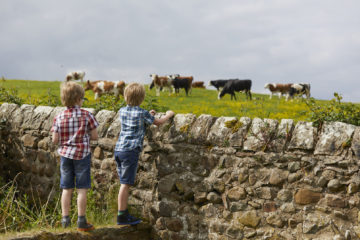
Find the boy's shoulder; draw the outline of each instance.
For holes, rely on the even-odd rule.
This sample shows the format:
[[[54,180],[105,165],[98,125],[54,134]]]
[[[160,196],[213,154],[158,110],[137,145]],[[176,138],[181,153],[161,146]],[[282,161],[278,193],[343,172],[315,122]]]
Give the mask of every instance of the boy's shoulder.
[[[139,106],[127,106],[120,108],[120,110],[119,111],[124,113],[125,112],[146,112],[148,111],[144,109]]]

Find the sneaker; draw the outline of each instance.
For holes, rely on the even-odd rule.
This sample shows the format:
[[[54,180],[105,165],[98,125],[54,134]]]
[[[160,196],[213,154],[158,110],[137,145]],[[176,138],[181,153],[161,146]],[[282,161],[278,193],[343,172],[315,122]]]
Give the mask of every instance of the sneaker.
[[[93,225],[87,222],[79,222],[78,220],[78,231],[84,231],[84,232],[93,230],[95,229]]]
[[[63,217],[61,220],[61,224],[63,228],[66,228],[70,227],[71,223],[70,218],[68,217]]]
[[[140,223],[142,221],[139,219],[134,217],[128,213],[124,214],[119,216],[118,214],[117,219],[117,225],[135,225]]]

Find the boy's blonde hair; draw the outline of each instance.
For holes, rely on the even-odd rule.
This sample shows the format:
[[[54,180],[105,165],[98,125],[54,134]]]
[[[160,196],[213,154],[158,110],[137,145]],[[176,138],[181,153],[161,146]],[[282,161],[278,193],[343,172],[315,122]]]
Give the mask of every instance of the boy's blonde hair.
[[[145,87],[141,84],[136,83],[132,83],[127,86],[126,87],[124,91],[124,98],[127,104],[131,106],[139,106],[143,101],[145,97]]]
[[[84,94],[85,94],[84,88],[80,85],[74,82],[70,82],[63,82],[61,85],[60,95],[61,97],[61,101],[64,106],[71,107],[75,106],[79,101],[79,100],[84,98]]]

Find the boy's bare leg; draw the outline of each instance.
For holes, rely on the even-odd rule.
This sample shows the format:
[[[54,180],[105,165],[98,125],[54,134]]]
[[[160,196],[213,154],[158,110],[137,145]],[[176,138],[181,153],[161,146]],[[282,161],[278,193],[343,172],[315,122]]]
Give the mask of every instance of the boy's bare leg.
[[[78,195],[77,199],[78,211],[78,216],[85,216],[86,212],[87,196],[87,189],[77,189]]]
[[[128,201],[129,191],[130,185],[126,184],[121,184],[119,191],[118,198],[118,210],[121,211],[125,211],[127,209],[127,205]]]
[[[70,207],[71,203],[72,193],[73,193],[73,189],[63,189],[61,198],[62,216],[69,216]]]

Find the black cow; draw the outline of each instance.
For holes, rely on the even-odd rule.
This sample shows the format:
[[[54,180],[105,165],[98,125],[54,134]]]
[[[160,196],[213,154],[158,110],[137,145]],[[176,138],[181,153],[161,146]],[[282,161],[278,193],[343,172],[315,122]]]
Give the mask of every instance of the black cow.
[[[236,79],[233,80],[229,80],[225,85],[221,92],[219,93],[218,98],[219,99],[220,99],[227,93],[231,95],[231,100],[232,100],[234,96],[235,100],[236,100],[235,92],[244,91],[245,91],[247,99],[249,96],[251,101],[252,98],[251,93],[250,89],[251,90],[252,81],[249,79],[242,80]]]
[[[229,80],[213,80],[211,81],[210,81],[209,85],[212,86],[214,86],[217,90],[218,91],[219,91],[221,87],[222,89]]]
[[[300,83],[296,84],[292,84],[290,89],[289,94],[290,98],[294,98],[296,96],[303,96],[305,94],[307,98],[310,98],[310,84]]]
[[[187,76],[173,75],[169,75],[168,78],[171,79],[172,79],[172,84],[174,88],[174,92],[177,93],[179,93],[179,90],[184,87],[186,94],[187,97],[189,92],[191,93],[192,86],[193,76]]]

